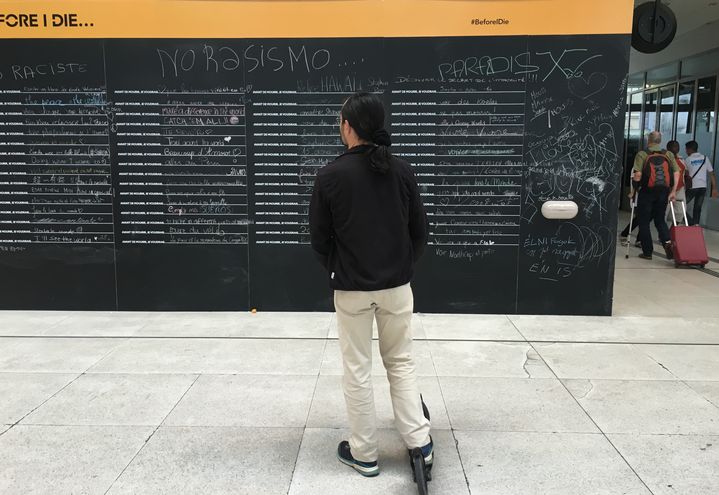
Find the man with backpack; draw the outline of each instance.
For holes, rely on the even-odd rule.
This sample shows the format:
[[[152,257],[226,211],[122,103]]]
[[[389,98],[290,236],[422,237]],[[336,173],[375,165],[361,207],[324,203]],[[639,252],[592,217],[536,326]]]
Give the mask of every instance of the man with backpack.
[[[673,254],[668,226],[665,220],[665,214],[668,202],[676,200],[676,193],[679,182],[680,170],[673,153],[669,151],[662,150],[661,145],[662,137],[660,132],[654,131],[648,135],[648,150],[638,152],[634,161],[634,180],[639,187],[638,211],[639,225],[639,238],[643,252],[638,256],[643,259],[652,260],[653,246],[650,224],[653,219],[666,254],[668,259],[673,259]]]
[[[718,195],[716,178],[713,172],[713,168],[711,163],[706,156],[698,152],[698,143],[693,140],[686,143],[687,161],[687,173],[685,177],[687,189],[687,204],[693,200],[694,201],[692,214],[688,215],[690,225],[698,225],[700,222],[701,213],[707,188],[707,174],[711,178],[712,192],[712,197],[716,198]]]

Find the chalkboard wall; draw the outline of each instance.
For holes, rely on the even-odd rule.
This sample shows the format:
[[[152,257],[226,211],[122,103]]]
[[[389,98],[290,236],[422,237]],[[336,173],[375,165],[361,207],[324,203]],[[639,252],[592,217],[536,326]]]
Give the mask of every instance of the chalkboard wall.
[[[0,40],[0,309],[155,310],[331,310],[332,295],[309,247],[307,212],[315,172],[342,151],[336,120],[343,98],[360,89],[382,95],[395,152],[413,164],[430,219],[430,243],[413,282],[418,312],[610,314],[629,38],[624,35],[425,38],[142,40]],[[579,206],[579,217],[569,221],[546,220],[539,211],[545,200],[574,200]]]

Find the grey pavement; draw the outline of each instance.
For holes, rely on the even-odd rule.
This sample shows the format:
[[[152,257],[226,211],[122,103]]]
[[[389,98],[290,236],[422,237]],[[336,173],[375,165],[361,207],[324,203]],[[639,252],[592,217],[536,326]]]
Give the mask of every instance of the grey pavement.
[[[329,313],[109,313],[0,311],[0,494],[415,494],[404,447],[394,428],[388,386],[376,348],[373,377],[380,434],[380,477],[366,480],[335,460],[335,447],[348,434],[341,385],[341,360],[334,317]],[[437,455],[430,494],[715,494],[719,470],[719,319],[717,302],[719,263],[711,262],[707,270],[679,269],[657,256],[649,263],[620,253],[617,258],[614,317],[585,317],[417,314],[413,322],[419,384],[432,412]],[[707,233],[712,252],[719,253],[719,236]]]

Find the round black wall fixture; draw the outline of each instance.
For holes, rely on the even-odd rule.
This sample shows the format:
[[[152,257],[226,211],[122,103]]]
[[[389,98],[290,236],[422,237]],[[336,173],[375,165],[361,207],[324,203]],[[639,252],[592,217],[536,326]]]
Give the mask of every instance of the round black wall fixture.
[[[643,53],[655,53],[661,51],[671,43],[675,36],[677,28],[677,23],[675,15],[671,9],[658,0],[638,5],[634,11],[632,37],[632,46],[637,50]]]

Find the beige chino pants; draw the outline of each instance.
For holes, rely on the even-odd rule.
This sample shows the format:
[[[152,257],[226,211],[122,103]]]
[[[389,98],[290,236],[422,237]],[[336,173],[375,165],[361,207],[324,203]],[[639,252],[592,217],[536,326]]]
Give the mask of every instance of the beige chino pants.
[[[396,426],[407,448],[422,447],[429,443],[430,423],[423,415],[412,353],[411,323],[413,308],[413,296],[410,284],[394,288],[376,291],[335,291],[334,298],[337,317],[340,347],[342,352],[344,369],[343,386],[351,432],[349,442],[353,457],[359,461],[372,462],[378,459],[378,447],[375,408],[372,381],[372,339],[373,319],[377,321],[380,352],[390,385],[390,391]]]

